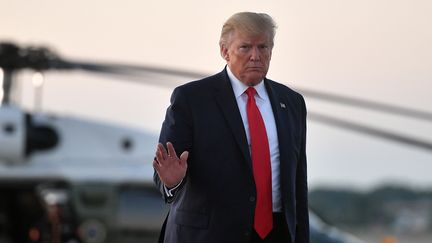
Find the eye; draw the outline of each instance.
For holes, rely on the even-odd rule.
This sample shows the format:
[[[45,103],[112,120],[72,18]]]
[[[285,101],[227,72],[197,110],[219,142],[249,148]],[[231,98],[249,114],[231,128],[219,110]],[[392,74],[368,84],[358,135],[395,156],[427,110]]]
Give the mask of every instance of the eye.
[[[251,48],[250,47],[250,46],[245,44],[244,45],[240,45],[239,49],[242,51],[246,51]]]
[[[261,50],[268,50],[269,49],[268,45],[264,44],[260,45],[257,47]]]

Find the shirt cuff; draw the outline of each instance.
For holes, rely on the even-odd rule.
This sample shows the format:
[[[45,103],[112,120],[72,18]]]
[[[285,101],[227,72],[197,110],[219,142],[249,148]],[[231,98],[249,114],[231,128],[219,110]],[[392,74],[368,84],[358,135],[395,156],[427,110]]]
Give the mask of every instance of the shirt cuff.
[[[165,194],[169,197],[173,197],[174,195],[175,190],[182,184],[183,180],[183,178],[176,186],[170,189],[167,188],[165,184],[164,187]]]

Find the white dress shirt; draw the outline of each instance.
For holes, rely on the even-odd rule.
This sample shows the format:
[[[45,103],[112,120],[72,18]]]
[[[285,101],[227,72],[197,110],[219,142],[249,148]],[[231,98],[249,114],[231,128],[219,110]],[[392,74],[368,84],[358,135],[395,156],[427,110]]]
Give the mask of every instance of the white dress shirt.
[[[275,120],[269,97],[263,81],[253,87],[257,90],[257,95],[255,96],[256,104],[258,107],[265,124],[269,144],[271,164],[272,186],[272,194],[273,212],[281,212],[282,210],[280,186],[280,164],[279,151],[278,138]],[[227,65],[227,71],[241,115],[247,137],[249,148],[249,152],[251,146],[250,142],[249,127],[246,108],[248,96],[245,92],[249,86],[246,85],[236,78]]]

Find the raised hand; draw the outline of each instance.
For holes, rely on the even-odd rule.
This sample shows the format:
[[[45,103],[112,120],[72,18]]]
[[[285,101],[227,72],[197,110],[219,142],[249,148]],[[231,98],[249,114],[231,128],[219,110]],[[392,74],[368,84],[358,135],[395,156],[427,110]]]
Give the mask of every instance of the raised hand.
[[[155,158],[153,162],[153,166],[157,173],[160,179],[168,189],[174,187],[181,182],[181,180],[185,177],[187,169],[187,165],[188,151],[184,151],[178,159],[178,157],[172,144],[173,143],[167,142],[167,151],[165,148],[160,142],[157,146]]]

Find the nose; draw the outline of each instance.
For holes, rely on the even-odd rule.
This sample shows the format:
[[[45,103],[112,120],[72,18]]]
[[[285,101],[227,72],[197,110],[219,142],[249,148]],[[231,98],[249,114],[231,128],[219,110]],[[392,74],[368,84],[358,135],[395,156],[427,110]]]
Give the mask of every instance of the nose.
[[[258,48],[259,47],[254,47],[252,48],[251,49],[251,53],[250,60],[253,61],[260,61],[260,52]]]

